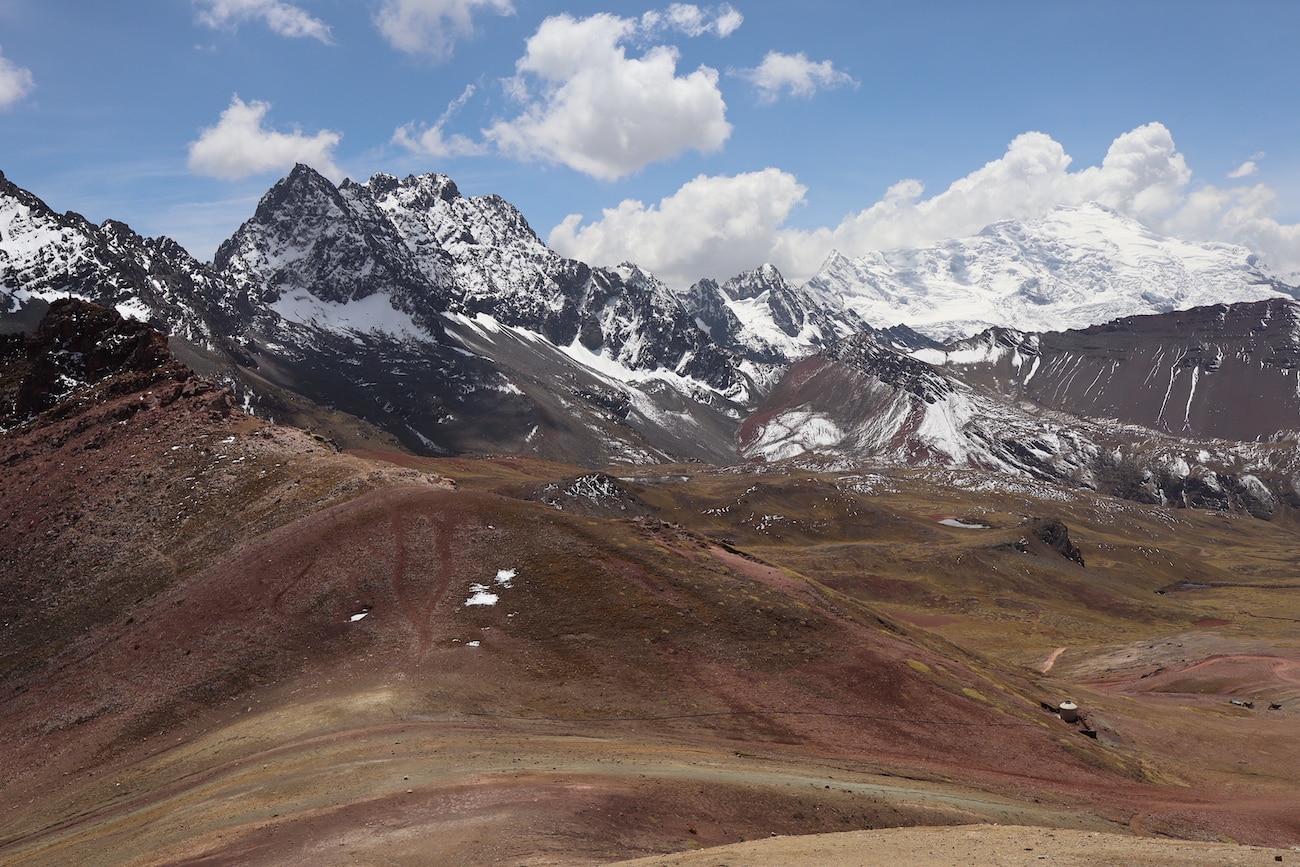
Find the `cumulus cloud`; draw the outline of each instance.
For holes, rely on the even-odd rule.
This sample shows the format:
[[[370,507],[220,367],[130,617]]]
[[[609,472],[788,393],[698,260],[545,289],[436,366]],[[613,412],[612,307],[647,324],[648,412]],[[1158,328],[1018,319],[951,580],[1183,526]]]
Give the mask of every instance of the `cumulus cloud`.
[[[264,129],[263,122],[272,105],[260,101],[244,102],[236,95],[215,126],[204,128],[198,139],[190,144],[188,163],[190,170],[198,174],[225,180],[237,180],[264,172],[285,170],[300,162],[307,164],[334,180],[340,180],[343,174],[334,163],[332,152],[342,137],[339,133],[323,130],[313,135],[307,135],[296,129],[288,133]]]
[[[795,206],[803,202],[806,190],[793,175],[770,167],[761,171],[726,177],[699,176],[653,207],[631,199],[603,212],[601,220],[582,226],[582,215],[570,215],[548,236],[548,244],[561,253],[595,263],[611,265],[630,260],[647,266],[671,285],[686,285],[705,275],[723,279],[768,260],[778,238],[778,229]]]
[[[873,206],[845,218],[836,228],[809,234],[806,246],[810,257],[825,242],[847,254],[858,255],[865,251],[919,245],[975,233],[990,223],[1007,219],[1026,219],[1043,216],[1059,205],[1095,201],[1153,226],[1180,200],[1191,175],[1167,128],[1155,122],[1123,134],[1113,141],[1101,165],[1070,172],[1071,158],[1060,144],[1046,134],[1031,131],[1014,138],[1004,155],[960,179],[935,196],[923,199],[924,188],[916,181],[899,183]],[[791,249],[799,248],[791,237]]]
[[[298,6],[278,0],[196,0],[199,10],[198,18],[201,24],[217,29],[230,28],[246,21],[260,20],[278,35],[294,38],[304,37],[313,38],[328,44],[332,39],[329,26]]]
[[[640,57],[628,57],[624,43],[644,30],[642,21],[601,13],[580,20],[564,14],[546,19],[527,43],[525,54],[516,64],[517,75],[507,83],[507,90],[526,105],[515,119],[499,121],[484,133],[504,154],[520,159],[560,163],[601,180],[614,180],[691,149],[707,153],[719,150],[731,133],[716,70],[703,66],[685,76],[677,75],[678,52],[671,46],[653,46]]]
[[[757,68],[739,70],[735,74],[755,85],[763,102],[773,102],[784,93],[799,97],[809,97],[818,90],[843,86],[858,87],[858,82],[845,72],[835,69],[831,61],[810,62],[802,51],[793,55],[770,51]]]
[[[34,77],[31,71],[14,63],[4,56],[0,49],[0,109],[5,108],[18,102],[30,93],[35,87]]]
[[[473,85],[468,85],[459,97],[452,102],[433,125],[425,127],[410,123],[398,128],[394,133],[393,142],[406,148],[414,153],[437,159],[484,154],[488,148],[482,143],[476,142],[461,134],[444,135],[444,126],[459,109],[473,96],[475,89]]]
[[[1228,188],[1194,183],[1192,173],[1167,128],[1153,122],[1116,137],[1100,165],[1071,170],[1071,158],[1060,144],[1046,134],[1031,131],[1014,138],[1004,154],[927,199],[920,181],[900,180],[878,201],[832,226],[807,231],[783,226],[794,205],[803,200],[803,189],[792,176],[773,170],[745,177],[756,191],[748,201],[733,188],[740,178],[697,178],[653,208],[631,200],[604,212],[600,220],[583,225],[581,216],[571,215],[552,232],[552,243],[565,254],[601,264],[631,259],[681,286],[703,276],[725,277],[770,260],[791,279],[802,280],[812,276],[832,249],[857,257],[872,251],[924,245],[976,233],[994,221],[1042,217],[1058,206],[1099,202],[1162,233],[1190,240],[1239,243],[1257,251],[1277,274],[1300,272],[1300,225],[1280,223],[1275,193],[1263,184]],[[705,190],[730,203],[713,209],[697,198]],[[747,251],[747,262],[723,248],[732,246]],[[773,203],[762,205],[763,195],[775,196]],[[745,207],[752,212],[736,215],[731,210]],[[709,240],[696,245],[696,234]]]
[[[407,53],[425,55],[436,61],[446,61],[452,56],[456,42],[474,34],[474,14],[480,10],[503,15],[513,15],[515,10],[511,0],[385,0],[373,20],[384,37],[396,48]]]

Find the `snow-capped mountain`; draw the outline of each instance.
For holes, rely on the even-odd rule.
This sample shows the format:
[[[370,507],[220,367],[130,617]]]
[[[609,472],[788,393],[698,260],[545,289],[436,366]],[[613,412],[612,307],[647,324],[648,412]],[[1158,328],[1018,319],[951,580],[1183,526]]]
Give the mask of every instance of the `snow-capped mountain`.
[[[1297,497],[1289,478],[1300,475],[1294,442],[1273,432],[1300,429],[1300,305],[1241,248],[1166,240],[1100,207],[1065,209],[1032,224],[997,223],[975,238],[852,260],[833,256],[817,279],[796,287],[768,264],[722,282],[702,280],[679,294],[633,263],[598,269],[550,251],[515,208],[497,196],[465,197],[446,176],[374,177],[337,186],[303,165],[273,186],[208,266],[167,239],[143,239],[119,222],[94,226],[75,214],[60,215],[6,180],[0,186],[0,331],[30,331],[52,300],[69,294],[116,308],[165,330],[183,363],[229,385],[243,406],[362,447],[386,436],[424,454],[522,454],[592,466],[621,462],[792,460],[835,465],[878,463],[972,468],[1098,488],[1149,501],[1250,509],[1260,515]],[[1080,324],[1104,319],[1110,323],[1063,334],[999,328],[944,346],[933,336],[977,330],[985,322]],[[1271,300],[1116,320],[1118,313],[1183,307],[1204,298]],[[1262,442],[1239,444],[1182,438],[1209,435]]]
[[[103,232],[77,213],[57,214],[32,194],[16,186],[0,172],[0,293],[0,303],[9,323],[31,329],[38,322],[50,300],[69,295],[89,296],[137,316],[150,314],[149,298],[157,295],[131,257],[123,255],[117,240],[121,237],[120,224],[103,226]]]
[[[805,288],[817,298],[837,298],[870,325],[881,327],[904,323],[925,334],[942,339],[972,335],[988,327],[1001,326],[1030,332],[1085,327],[1124,317],[1281,296],[1296,297],[1298,291],[1269,273],[1246,247],[1223,244],[1196,244],[1158,235],[1138,223],[1098,204],[1061,208],[1039,220],[996,222],[975,236],[941,242],[929,247],[873,253],[855,259],[834,252]]]
[[[832,300],[822,304],[786,281],[775,265],[765,264],[719,284],[711,279],[700,280],[687,291],[684,302],[696,323],[714,342],[749,356],[780,364],[802,357],[860,329],[863,324],[857,316]]]
[[[728,360],[684,314],[679,300],[658,280],[631,265],[620,269],[594,269],[547,249],[515,208],[496,196],[463,198],[450,178],[436,174],[405,179],[379,174],[363,185],[347,181],[338,189],[312,169],[300,165],[264,197],[256,212],[217,253],[214,267],[232,277],[241,295],[260,300],[284,320],[354,333],[361,322],[373,322],[373,331],[397,338],[438,339],[445,318],[490,316],[497,324],[531,330],[559,348],[577,344],[633,370],[665,369],[701,380],[723,391],[741,386]]]
[[[78,297],[115,308],[123,315],[154,323],[166,332],[200,344],[208,344],[231,325],[215,303],[226,291],[226,281],[168,238],[143,239],[123,223],[110,220],[97,227],[77,213],[57,214],[37,197],[11,183],[0,172],[0,331],[33,330],[52,301],[61,297]]]
[[[436,453],[518,452],[583,463],[679,459],[726,460],[734,456],[734,427],[774,378],[772,360],[734,340],[724,348],[696,323],[679,296],[635,265],[600,270],[560,256],[539,241],[519,212],[497,196],[464,198],[445,175],[398,178],[379,174],[364,184],[347,182],[337,187],[302,165],[266,193],[253,216],[219,250],[212,266],[200,265],[167,239],[142,239],[118,222],[95,227],[75,215],[60,217],[32,195],[9,184],[0,193],[0,269],[10,330],[30,329],[51,299],[71,294],[153,322],[173,336],[173,349],[197,370],[232,383],[248,405],[285,420],[313,421],[302,400],[363,419],[420,452]]]

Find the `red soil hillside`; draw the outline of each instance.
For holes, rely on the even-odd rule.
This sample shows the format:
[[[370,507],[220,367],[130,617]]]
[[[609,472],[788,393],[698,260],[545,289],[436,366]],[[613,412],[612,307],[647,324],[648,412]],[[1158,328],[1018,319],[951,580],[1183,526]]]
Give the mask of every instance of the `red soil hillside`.
[[[340,453],[304,432],[266,425],[232,410],[220,391],[169,360],[89,381],[0,437],[0,690],[0,864],[594,863],[762,837],[906,825],[1019,824],[1287,843],[1300,828],[1273,788],[1248,798],[1219,779],[1176,779],[1143,739],[1140,717],[1118,711],[1097,740],[1041,708],[1065,689],[979,636],[909,625],[885,614],[891,583],[848,581],[847,571],[869,576],[887,548],[904,565],[917,545],[950,564],[962,549],[979,571],[962,579],[993,581],[992,565],[1036,563],[1055,589],[1092,580],[1047,548],[1022,553],[912,515],[898,500],[794,480],[747,493],[748,477],[706,473],[632,482],[529,461],[414,461],[401,465]],[[1118,579],[1104,579],[1090,597],[1052,589],[1041,604],[1078,612],[1078,598],[1125,601],[1116,611],[1147,611]],[[723,509],[765,495],[799,508],[775,525]],[[7,388],[28,380],[38,346],[8,357]],[[935,573],[923,588],[942,610],[946,577]],[[1083,671],[1069,651],[1053,670]],[[943,502],[933,512],[970,513]],[[899,564],[897,583],[916,578]]]

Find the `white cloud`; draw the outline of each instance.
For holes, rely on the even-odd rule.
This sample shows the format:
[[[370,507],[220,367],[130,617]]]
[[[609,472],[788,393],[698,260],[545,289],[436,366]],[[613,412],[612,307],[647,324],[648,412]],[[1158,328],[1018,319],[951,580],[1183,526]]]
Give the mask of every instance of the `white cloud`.
[[[1250,176],[1254,174],[1258,171],[1258,164],[1252,160],[1248,160],[1232,171],[1228,173],[1227,177],[1231,179],[1238,179]]]
[[[339,180],[343,174],[334,163],[332,151],[341,139],[340,134],[325,129],[313,135],[306,135],[299,130],[285,133],[264,129],[262,125],[271,104],[259,101],[245,102],[235,95],[215,126],[205,128],[190,146],[188,163],[190,170],[198,174],[225,180],[239,180],[258,173],[291,168],[295,163],[305,163],[332,179]]]
[[[944,239],[972,235],[994,221],[1042,217],[1058,206],[1096,201],[1159,230],[1182,202],[1192,175],[1165,126],[1153,122],[1115,138],[1101,164],[1070,172],[1071,158],[1059,143],[1041,132],[1024,133],[1012,141],[1004,155],[957,181],[932,198],[922,199],[923,187],[916,180],[898,183],[878,202],[856,214],[849,215],[834,228],[805,232],[793,230],[782,233],[777,264],[800,276],[810,276],[832,248],[853,256],[871,251],[928,244]]]
[[[30,70],[17,65],[4,56],[0,50],[0,110],[18,102],[30,93],[35,87],[34,77]]]
[[[777,241],[778,229],[794,207],[804,200],[805,188],[789,173],[771,168],[730,177],[697,177],[655,206],[646,207],[641,201],[625,200],[617,208],[604,210],[601,220],[581,227],[582,216],[570,215],[548,235],[548,244],[561,253],[596,264],[612,265],[631,260],[646,266],[671,285],[688,285],[703,276],[725,279],[768,260]]]
[[[600,220],[583,226],[579,216],[570,216],[551,233],[551,243],[568,255],[599,263],[633,260],[682,287],[703,276],[725,277],[770,260],[794,281],[810,278],[833,248],[853,257],[873,251],[930,244],[944,239],[971,235],[998,220],[1038,218],[1059,206],[1096,201],[1168,235],[1190,240],[1240,243],[1256,251],[1276,274],[1300,272],[1300,225],[1279,223],[1276,194],[1263,184],[1228,188],[1193,183],[1193,175],[1167,128],[1153,122],[1116,137],[1100,165],[1070,171],[1071,156],[1049,135],[1033,131],[1016,137],[1003,155],[925,199],[921,182],[906,179],[893,185],[879,201],[831,226],[806,231],[782,226],[789,213],[804,197],[794,177],[775,170],[732,178],[696,178],[653,208],[631,200],[604,212]]]
[[[772,51],[767,53],[757,68],[739,70],[734,74],[751,82],[759,89],[761,101],[773,102],[784,92],[792,96],[809,97],[819,89],[847,86],[858,87],[858,82],[846,73],[835,69],[831,61],[811,62],[803,52],[792,55]]]
[[[715,20],[715,28],[718,35],[724,38],[729,36],[739,28],[743,22],[743,17],[740,12],[729,6],[723,6],[720,14]]]
[[[475,93],[474,85],[468,85],[459,97],[452,102],[432,126],[419,127],[413,122],[398,128],[394,134],[392,141],[415,153],[437,159],[484,154],[488,148],[483,144],[472,140],[461,134],[456,134],[446,137],[443,130],[446,123]]]
[[[676,30],[692,38],[711,33],[723,38],[728,36],[740,27],[744,19],[741,13],[728,4],[706,10],[692,4],[674,3],[664,12],[651,11],[644,14],[641,19],[642,30],[647,33],[667,29]]]
[[[1228,173],[1227,177],[1231,179],[1238,179],[1254,175],[1258,170],[1258,161],[1262,159],[1267,155],[1263,152],[1257,152],[1235,169]]]
[[[472,35],[474,31],[473,16],[480,9],[502,15],[512,15],[515,11],[510,0],[383,0],[383,4],[373,19],[381,33],[394,47],[411,54],[424,54],[437,61],[445,61],[452,56],[456,42]]]
[[[683,77],[676,74],[678,55],[673,47],[656,45],[639,58],[628,58],[624,44],[646,25],[636,20],[600,13],[580,20],[564,14],[546,19],[527,43],[525,55],[516,63],[517,75],[507,83],[507,90],[528,104],[517,118],[496,123],[484,133],[502,152],[515,158],[560,163],[601,180],[615,180],[660,160],[671,158],[691,149],[707,153],[719,150],[731,133],[716,70],[703,66]],[[534,100],[531,85],[540,93]]]
[[[275,34],[293,38],[304,37],[313,38],[325,43],[333,42],[329,26],[298,6],[278,0],[196,0],[200,8],[199,21],[207,26],[218,29],[233,27],[248,20],[262,20]]]

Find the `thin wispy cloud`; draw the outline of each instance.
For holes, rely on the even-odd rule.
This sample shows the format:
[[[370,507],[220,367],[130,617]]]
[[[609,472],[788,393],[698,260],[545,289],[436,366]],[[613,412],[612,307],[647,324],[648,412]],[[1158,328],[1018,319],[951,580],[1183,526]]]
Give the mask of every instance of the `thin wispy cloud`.
[[[246,22],[257,21],[265,25],[274,33],[291,38],[312,38],[327,44],[332,42],[331,27],[298,6],[278,0],[197,0],[199,22],[215,29],[233,29]]]
[[[1231,179],[1241,179],[1255,174],[1259,170],[1258,161],[1263,159],[1267,155],[1262,152],[1257,152],[1235,169],[1228,173],[1227,177]]]
[[[743,15],[729,4],[708,8],[702,8],[694,4],[674,3],[664,11],[651,10],[641,16],[641,29],[649,35],[665,31],[675,31],[692,38],[710,34],[723,38],[732,35],[744,22]]]
[[[374,17],[374,23],[390,45],[408,54],[424,56],[436,62],[444,62],[451,58],[457,43],[472,36],[475,31],[474,18],[480,11],[504,16],[515,14],[515,9],[510,0],[384,0]]]
[[[473,85],[468,85],[458,98],[450,103],[444,112],[434,124],[422,127],[414,123],[408,123],[395,131],[392,141],[414,153],[436,159],[483,155],[488,149],[484,143],[474,141],[462,134],[446,135],[444,127],[475,93],[476,89]]]

